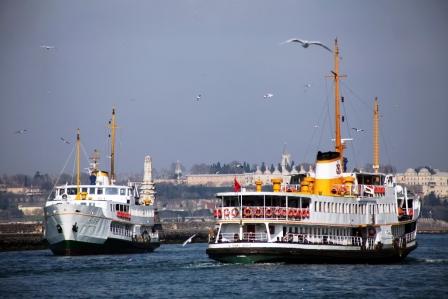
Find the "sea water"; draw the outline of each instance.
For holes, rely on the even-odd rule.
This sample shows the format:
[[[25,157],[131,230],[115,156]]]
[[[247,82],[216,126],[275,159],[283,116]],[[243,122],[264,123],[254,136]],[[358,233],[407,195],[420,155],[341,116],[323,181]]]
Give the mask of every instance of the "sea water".
[[[228,298],[232,297],[253,298],[295,298],[299,297],[318,298],[448,298],[448,235],[418,235],[419,247],[409,255],[404,262],[396,264],[374,265],[319,264],[293,265],[278,263],[256,264],[224,264],[209,259],[205,252],[207,244],[163,245],[153,253],[145,254],[63,257],[53,256],[50,250],[5,252],[0,253],[0,298],[66,298],[123,298]]]

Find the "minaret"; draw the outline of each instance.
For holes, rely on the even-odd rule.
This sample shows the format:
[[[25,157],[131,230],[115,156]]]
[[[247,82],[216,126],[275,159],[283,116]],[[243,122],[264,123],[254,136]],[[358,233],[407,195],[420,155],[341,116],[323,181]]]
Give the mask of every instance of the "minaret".
[[[180,183],[182,174],[182,170],[181,165],[179,160],[178,159],[176,163],[175,172],[176,180],[178,184]]]
[[[141,187],[141,194],[142,202],[146,205],[153,205],[155,198],[155,188],[154,183],[152,177],[152,160],[150,156],[149,155],[145,157],[144,166],[144,172],[143,181]]]

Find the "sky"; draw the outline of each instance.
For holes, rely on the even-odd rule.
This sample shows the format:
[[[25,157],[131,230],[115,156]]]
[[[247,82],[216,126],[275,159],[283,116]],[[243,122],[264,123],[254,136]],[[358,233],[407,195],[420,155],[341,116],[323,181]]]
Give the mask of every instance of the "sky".
[[[165,1],[31,1],[1,0],[0,8],[0,174],[69,172],[74,168],[70,158],[77,128],[81,129],[82,167],[88,167],[87,156],[96,148],[101,152],[103,168],[108,168],[108,124],[113,106],[117,112],[116,172],[142,172],[144,155],[151,155],[155,169],[166,168],[177,159],[188,168],[197,163],[244,161],[255,164],[279,162],[285,145],[296,164],[314,161],[317,150],[333,150],[334,120],[333,83],[328,76],[333,68],[333,54],[318,46],[303,48],[296,44],[281,44],[290,38],[320,41],[332,48],[337,37],[341,55],[341,73],[348,76],[341,82],[341,93],[344,97],[342,137],[353,138],[347,145],[348,168],[359,167],[372,162],[372,129],[373,99],[378,96],[380,105],[380,134],[381,164],[393,164],[399,170],[426,165],[448,171],[447,145],[448,111],[448,1],[275,1],[259,0],[211,1],[207,0]],[[274,94],[269,100],[262,97],[268,93]],[[26,128],[24,135],[13,133]],[[42,45],[55,46],[47,51]],[[365,129],[357,133],[352,127]],[[73,143],[63,143],[61,137]]]

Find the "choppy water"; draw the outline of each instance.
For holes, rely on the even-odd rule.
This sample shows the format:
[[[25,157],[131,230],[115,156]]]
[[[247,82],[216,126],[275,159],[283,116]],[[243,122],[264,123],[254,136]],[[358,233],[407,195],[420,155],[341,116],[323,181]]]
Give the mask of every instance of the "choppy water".
[[[85,298],[100,297],[117,298],[121,297],[148,298],[252,297],[291,298],[301,297],[320,298],[342,297],[383,298],[448,298],[448,235],[419,235],[419,248],[410,254],[404,263],[388,265],[312,265],[258,264],[253,265],[231,264],[222,264],[209,259],[205,253],[206,244],[190,244],[185,247],[178,245],[162,245],[156,252],[149,254],[71,257],[54,257],[49,250],[10,252],[0,253],[0,297],[59,297],[72,297]]]

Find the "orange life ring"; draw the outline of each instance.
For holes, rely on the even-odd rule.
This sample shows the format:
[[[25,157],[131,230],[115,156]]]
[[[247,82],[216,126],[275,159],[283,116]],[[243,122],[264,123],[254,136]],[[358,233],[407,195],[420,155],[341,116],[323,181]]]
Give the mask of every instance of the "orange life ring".
[[[254,213],[256,217],[261,217],[263,215],[262,211],[260,207],[258,207],[255,209],[255,213]]]
[[[295,216],[297,218],[301,218],[302,214],[301,212],[301,208],[297,208],[299,209],[296,209]]]
[[[227,217],[230,215],[230,210],[226,208],[225,210],[224,208],[224,216]]]
[[[272,217],[273,213],[271,208],[269,206],[267,209],[266,207],[265,213],[266,217]]]
[[[281,211],[281,215],[282,217],[286,217],[287,213],[285,208],[282,208]]]
[[[239,214],[239,210],[237,208],[233,208],[231,215],[232,213],[232,217],[237,217]]]
[[[252,212],[250,208],[249,207],[245,207],[243,211],[244,218],[245,216],[246,218],[251,216]]]
[[[288,213],[288,217],[291,218],[295,217],[295,210],[293,208],[289,208]]]
[[[333,186],[331,190],[332,195],[333,194],[337,194],[338,192],[338,188],[335,186]]]
[[[275,208],[274,215],[278,217],[279,216],[281,216],[281,209],[279,208]]]

